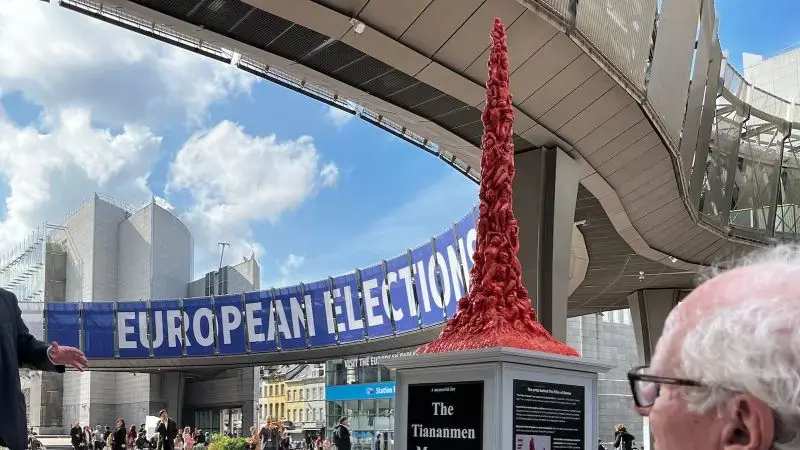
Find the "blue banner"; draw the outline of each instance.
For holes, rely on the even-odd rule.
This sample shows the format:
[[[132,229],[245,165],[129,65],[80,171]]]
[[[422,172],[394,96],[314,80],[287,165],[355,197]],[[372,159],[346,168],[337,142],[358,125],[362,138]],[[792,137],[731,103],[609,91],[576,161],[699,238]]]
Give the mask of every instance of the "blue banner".
[[[114,302],[88,302],[83,305],[83,314],[84,352],[88,358],[113,358],[115,355],[114,316]]]
[[[436,274],[435,260],[433,256],[433,248],[431,242],[411,251],[411,256],[414,269],[414,279],[418,302],[421,313],[421,321],[423,326],[430,326],[439,324],[445,321],[444,312],[442,308],[441,299]]]
[[[175,357],[183,355],[183,333],[181,308],[180,301],[176,300],[152,300],[150,306],[151,310],[150,319],[152,333],[151,337],[152,341],[153,355],[156,357]],[[126,337],[128,339],[135,339],[135,336],[131,335]],[[139,329],[140,334],[146,330]]]
[[[280,346],[281,350],[290,350],[303,349],[307,348],[307,341],[305,319],[305,314],[299,285],[286,288],[276,289],[275,294],[275,301],[278,327],[280,338]]]
[[[377,338],[389,336],[393,335],[393,326],[391,316],[391,308],[388,297],[384,288],[384,282],[385,278],[382,264],[361,270],[360,273],[364,313],[369,338]]]
[[[243,354],[247,352],[245,332],[245,321],[242,306],[243,302],[243,298],[242,294],[233,294],[229,295],[217,296],[213,298],[217,330],[218,352],[223,355]]]
[[[46,308],[46,335],[48,342],[56,342],[62,345],[76,347],[80,346],[80,303],[47,303]]]
[[[213,309],[213,303],[211,297],[202,297],[198,298],[183,299],[183,324],[185,336],[185,340],[186,354],[192,356],[209,356],[215,354],[215,319]]]
[[[362,313],[362,307],[358,292],[358,284],[356,275],[353,273],[334,278],[332,282],[332,293],[333,297],[335,322],[338,330],[338,339],[339,343],[343,343],[356,342],[364,340],[364,323]]]
[[[312,283],[304,284],[303,289],[305,300],[308,328],[309,326],[310,346],[317,347],[335,345],[336,341],[336,335],[335,322],[333,314],[333,309],[328,280],[322,280]]]
[[[117,341],[120,358],[145,358],[150,356],[150,344],[148,334],[148,315],[146,302],[127,302],[121,301],[117,303]]]
[[[441,288],[441,300],[447,312],[447,317],[453,317],[457,309],[457,303],[466,292],[461,265],[458,255],[454,229],[449,229],[444,232],[435,238],[435,245],[437,253],[437,271]]]
[[[246,314],[247,320],[247,334],[250,344],[250,348],[251,352],[269,352],[277,350],[275,315],[276,317],[271,291],[266,291],[245,293]]]
[[[407,252],[386,262],[386,285],[385,290],[389,291],[390,300],[396,333],[402,333],[419,329],[420,325],[419,318],[419,312],[414,291],[414,287],[409,256]]]
[[[379,383],[374,383],[351,385],[330,386],[326,387],[326,401],[362,400],[373,399],[385,399],[394,398],[395,394],[395,382],[383,382]]]
[[[466,288],[467,293],[470,281],[470,272],[474,264],[473,255],[476,249],[477,239],[475,216],[471,213],[456,223],[455,227],[458,244],[458,249],[462,267],[464,270],[464,280]]]

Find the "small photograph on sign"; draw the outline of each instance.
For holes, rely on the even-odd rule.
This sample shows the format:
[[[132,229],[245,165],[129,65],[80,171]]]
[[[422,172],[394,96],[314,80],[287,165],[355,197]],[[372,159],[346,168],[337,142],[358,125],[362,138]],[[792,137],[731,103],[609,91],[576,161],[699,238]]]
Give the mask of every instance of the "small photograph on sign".
[[[551,436],[535,435],[516,435],[516,450],[551,450]]]

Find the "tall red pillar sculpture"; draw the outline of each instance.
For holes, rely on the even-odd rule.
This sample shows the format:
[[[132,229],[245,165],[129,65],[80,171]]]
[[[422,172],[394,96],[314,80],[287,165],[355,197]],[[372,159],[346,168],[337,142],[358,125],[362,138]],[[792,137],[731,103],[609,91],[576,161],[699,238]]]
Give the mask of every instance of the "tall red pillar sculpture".
[[[519,248],[519,227],[512,208],[512,184],[515,173],[514,162],[512,97],[509,91],[509,63],[505,29],[500,19],[495,19],[491,36],[492,44],[488,65],[487,100],[482,116],[483,127],[479,216],[477,226],[477,241],[469,293],[459,301],[456,315],[448,321],[438,339],[418,349],[417,353],[422,354],[494,347],[509,347],[572,356],[580,356],[577,351],[553,338],[538,321],[526,288],[522,285],[521,266],[517,255]]]

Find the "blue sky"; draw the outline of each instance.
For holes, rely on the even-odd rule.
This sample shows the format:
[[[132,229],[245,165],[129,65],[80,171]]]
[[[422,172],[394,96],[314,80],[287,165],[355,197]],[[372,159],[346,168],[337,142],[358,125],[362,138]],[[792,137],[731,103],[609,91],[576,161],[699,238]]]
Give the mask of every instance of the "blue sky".
[[[742,70],[742,52],[761,54],[766,57],[774,56],[789,47],[796,47],[800,42],[800,29],[794,25],[800,20],[800,13],[797,2],[788,0],[751,1],[739,0],[716,0],[717,16],[719,20],[719,34],[722,48],[730,52],[730,61],[737,69]]]
[[[462,217],[477,200],[477,186],[431,155],[365,122],[332,113],[329,107],[303,95],[220,64],[171,47],[46,4],[22,1],[5,16],[0,15],[0,41],[6,42],[6,53],[0,43],[0,67],[5,54],[12,69],[0,70],[0,114],[11,134],[40,136],[68,134],[66,125],[76,108],[91,116],[85,128],[100,144],[62,138],[41,154],[62,153],[66,155],[41,169],[50,200],[39,205],[36,212],[23,214],[9,204],[35,202],[35,195],[8,202],[18,190],[15,178],[25,178],[32,168],[6,169],[0,192],[5,198],[0,236],[16,236],[25,225],[32,227],[43,221],[59,224],[69,203],[73,206],[96,190],[138,206],[152,194],[188,224],[195,238],[197,274],[216,266],[216,241],[223,240],[235,243],[226,253],[226,263],[236,263],[255,250],[262,267],[262,282],[269,285],[319,279],[376,263],[422,243]],[[59,45],[43,41],[41,54],[8,56],[14,49],[10,41],[32,34],[49,33],[52,28],[59,30]],[[115,136],[131,145],[118,142],[120,149],[92,171],[86,168]],[[244,164],[224,166],[242,146],[253,146]],[[290,164],[294,169],[287,191],[273,178]],[[204,189],[205,177],[217,177],[216,168],[205,163],[221,154],[218,171],[228,172]],[[87,54],[81,65],[59,56],[73,51]],[[216,193],[214,183],[243,184],[228,192]],[[68,66],[47,66],[47,60],[61,57]],[[13,31],[13,25],[26,20],[29,30]],[[322,176],[326,165],[335,168],[333,177]],[[106,52],[108,61],[95,62],[92,57]],[[107,181],[97,174],[117,168]],[[142,181],[146,177],[145,189],[127,188]],[[246,184],[263,183],[258,189],[247,191]],[[171,71],[182,74],[180,80],[171,80]],[[269,198],[247,200],[262,194]],[[263,142],[274,134],[274,143]],[[139,134],[128,127],[141,127]]]
[[[430,155],[365,122],[331,114],[327,105],[224,65],[59,8],[53,4],[23,0],[9,0],[13,5],[0,14],[0,175],[0,194],[5,199],[0,220],[0,242],[11,243],[42,222],[60,223],[65,213],[97,190],[138,206],[154,196],[188,224],[195,238],[197,274],[216,266],[216,241],[233,242],[225,262],[234,263],[255,250],[262,267],[262,282],[269,285],[315,280],[387,259],[423,242],[463,216],[476,201],[477,186]],[[743,51],[772,55],[800,41],[800,33],[790,26],[800,14],[789,0],[758,2],[718,1],[722,44],[739,68]]]

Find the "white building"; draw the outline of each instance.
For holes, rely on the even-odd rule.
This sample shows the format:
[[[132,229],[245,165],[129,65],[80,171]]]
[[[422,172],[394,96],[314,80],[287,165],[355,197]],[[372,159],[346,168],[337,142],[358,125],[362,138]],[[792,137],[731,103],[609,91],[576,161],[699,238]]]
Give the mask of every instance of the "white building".
[[[193,239],[187,227],[176,217],[153,202],[137,211],[108,199],[96,195],[84,203],[59,226],[44,227],[25,243],[0,260],[0,284],[18,295],[32,332],[40,337],[42,332],[42,302],[59,302],[164,299],[259,290],[260,269],[254,257],[193,282]],[[257,369],[246,368],[210,373],[173,372],[161,374],[97,372],[34,375],[26,383],[29,405],[29,423],[41,433],[62,431],[70,423],[110,425],[120,416],[132,424],[143,423],[144,417],[166,407],[181,425],[201,425],[208,430],[221,429],[232,422],[254,423],[257,398]]]
[[[786,100],[800,103],[800,48],[785,52],[770,58],[765,59],[762,55],[743,53],[744,77],[757,87]]]

